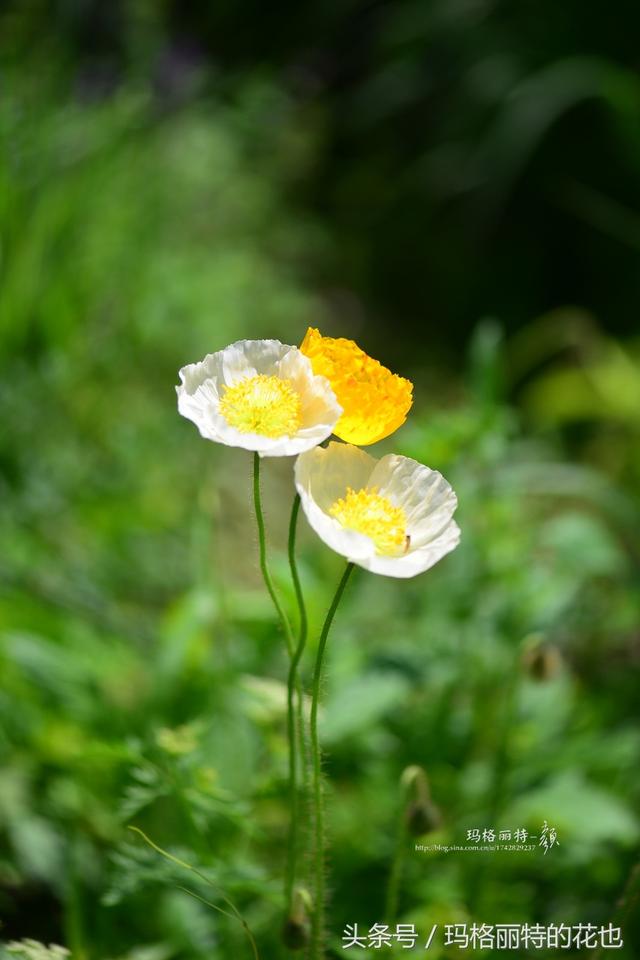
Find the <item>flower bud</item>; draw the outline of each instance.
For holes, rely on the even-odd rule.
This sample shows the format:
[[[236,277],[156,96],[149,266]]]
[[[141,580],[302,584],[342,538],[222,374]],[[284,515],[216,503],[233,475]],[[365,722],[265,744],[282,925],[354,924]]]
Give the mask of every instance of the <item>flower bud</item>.
[[[405,812],[405,820],[407,831],[411,836],[418,837],[428,833],[433,832],[439,828],[441,824],[441,816],[439,811],[435,805],[429,801],[423,801],[417,800],[409,803]]]
[[[554,678],[560,671],[562,664],[562,656],[558,648],[553,644],[542,642],[525,650],[522,660],[525,669],[531,678],[539,682],[544,682]]]
[[[301,950],[309,943],[309,924],[306,922],[301,922],[290,916],[286,919],[282,929],[282,940],[285,946],[292,950]]]
[[[409,834],[416,837],[436,830],[441,824],[441,816],[438,809],[431,800],[429,783],[426,773],[423,768],[417,765],[412,765],[405,769],[401,777],[401,784],[407,792],[408,800],[404,816],[405,825]]]

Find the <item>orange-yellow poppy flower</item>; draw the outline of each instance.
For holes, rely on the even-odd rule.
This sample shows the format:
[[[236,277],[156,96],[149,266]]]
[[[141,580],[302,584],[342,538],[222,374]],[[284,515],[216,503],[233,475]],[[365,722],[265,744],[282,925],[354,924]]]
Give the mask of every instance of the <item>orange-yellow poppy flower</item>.
[[[410,381],[391,372],[376,360],[370,357],[353,341],[348,339],[324,337],[316,328],[309,328],[300,348],[311,362],[314,374],[326,377],[331,385],[343,412],[334,428],[334,434],[344,441],[360,446],[372,444],[390,435],[404,423],[412,403],[412,385]]]

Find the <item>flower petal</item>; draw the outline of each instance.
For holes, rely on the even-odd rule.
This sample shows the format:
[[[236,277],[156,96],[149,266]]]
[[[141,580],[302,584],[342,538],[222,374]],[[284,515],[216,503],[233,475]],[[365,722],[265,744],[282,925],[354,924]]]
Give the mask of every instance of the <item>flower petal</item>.
[[[410,578],[424,572],[433,566],[448,553],[452,551],[459,543],[461,534],[460,529],[455,521],[451,521],[437,538],[417,549],[410,549],[405,555],[398,557],[391,557],[374,555],[368,557],[363,561],[355,561],[368,570],[377,574],[399,578]]]
[[[325,448],[318,446],[297,458],[294,472],[296,488],[301,498],[301,505],[311,526],[325,543],[337,552],[349,557],[365,557],[371,549],[370,538],[351,530],[346,529],[328,513],[330,506],[345,494],[350,483],[360,481],[365,485],[375,463],[374,458],[355,447],[333,441]]]
[[[323,377],[314,374],[309,360],[295,347],[272,340],[255,341],[243,340],[232,344],[217,353],[207,355],[201,362],[184,366],[179,373],[181,383],[177,388],[179,413],[195,423],[204,439],[259,452],[261,456],[291,456],[310,449],[330,436],[342,410],[328,381]],[[259,376],[275,377],[289,381],[300,399],[300,424],[294,435],[270,436],[241,430],[229,423],[220,410],[220,401],[226,390],[242,381]]]
[[[359,445],[370,445],[388,436],[402,425],[412,404],[412,384],[404,378],[394,374],[376,360],[368,356],[354,341],[344,338],[323,337],[316,328],[309,328],[301,346],[301,351],[310,358],[315,372],[328,378],[343,409],[343,413],[334,430],[335,435],[348,442]]]
[[[456,496],[449,484],[439,473],[409,458],[393,455],[378,460],[353,445],[331,442],[326,448],[318,447],[299,456],[295,468],[295,481],[305,515],[314,530],[327,545],[353,562],[375,573],[400,578],[412,577],[428,569],[458,545],[461,531],[451,517],[457,505]],[[406,552],[389,556],[385,546],[377,547],[366,525],[371,521],[366,517],[363,533],[349,528],[332,514],[332,507],[349,491],[376,491],[376,497],[387,499],[390,514],[398,514],[394,507],[400,507],[406,518]]]
[[[403,508],[407,518],[407,532],[411,537],[412,545],[416,548],[438,537],[450,521],[457,506],[457,498],[449,483],[439,473],[409,458],[396,455],[387,455],[379,461],[372,475],[370,482],[374,485],[395,504]]]

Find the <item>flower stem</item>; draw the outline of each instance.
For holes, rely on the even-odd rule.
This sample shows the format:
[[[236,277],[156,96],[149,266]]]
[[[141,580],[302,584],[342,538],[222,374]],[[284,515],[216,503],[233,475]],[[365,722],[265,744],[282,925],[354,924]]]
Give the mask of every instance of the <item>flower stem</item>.
[[[291,789],[290,794],[291,815],[288,850],[289,869],[288,874],[287,899],[290,907],[296,878],[296,866],[299,843],[298,832],[298,793],[296,788],[298,779],[297,760],[294,739],[298,736],[302,772],[303,790],[305,798],[309,796],[309,773],[307,759],[304,714],[304,702],[302,686],[298,671],[299,664],[306,644],[308,625],[305,602],[298,571],[295,552],[296,542],[297,522],[300,505],[300,496],[296,494],[292,507],[289,527],[288,546],[288,555],[291,574],[299,612],[298,641],[290,661],[287,690],[290,746],[289,767]]]
[[[393,860],[389,876],[386,897],[385,922],[391,924],[395,922],[398,908],[400,882],[404,864],[406,850],[407,834],[405,822],[405,811],[402,809],[398,822],[395,854]]]
[[[289,747],[289,793],[290,821],[285,878],[285,898],[287,911],[291,908],[296,868],[297,840],[297,758],[296,719],[294,697],[296,678],[296,667],[301,655],[300,642],[295,649],[293,634],[289,620],[277,594],[267,561],[265,528],[261,497],[260,476],[260,458],[256,451],[253,462],[253,491],[259,541],[260,566],[264,582],[279,617],[285,636],[290,663],[288,686],[287,709],[287,728]],[[289,548],[291,561],[291,551],[295,546],[295,522],[298,514],[294,503],[289,533]]]
[[[285,636],[289,656],[293,656],[294,642],[291,627],[285,611],[277,595],[271,574],[267,564],[266,551],[266,542],[264,518],[261,499],[260,478],[260,455],[255,451],[253,463],[253,488],[254,504],[258,529],[259,545],[260,567],[265,585],[280,619]]]
[[[313,790],[315,821],[315,844],[314,855],[315,895],[312,934],[312,960],[323,960],[325,877],[324,846],[325,848],[322,773],[322,761],[317,722],[320,685],[321,679],[324,653],[329,632],[337,609],[354,566],[353,562],[348,562],[326,616],[320,635],[316,657],[313,679],[310,724],[311,742],[313,762]]]

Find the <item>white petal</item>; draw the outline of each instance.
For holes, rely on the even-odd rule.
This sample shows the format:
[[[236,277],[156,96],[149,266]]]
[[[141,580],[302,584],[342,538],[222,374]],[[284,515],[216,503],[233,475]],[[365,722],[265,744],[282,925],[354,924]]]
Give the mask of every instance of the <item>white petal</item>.
[[[338,402],[328,379],[313,373],[311,362],[298,348],[289,348],[288,352],[277,362],[275,372],[284,379],[288,379],[301,398],[301,427],[298,433],[302,436],[308,430],[311,437],[318,426],[330,426],[332,430],[343,411]]]
[[[179,374],[182,383],[177,387],[178,409],[181,414],[195,423],[201,435],[209,440],[258,452],[263,456],[289,456],[298,454],[315,446],[329,437],[342,412],[328,379],[314,375],[309,359],[295,347],[272,340],[255,341],[243,340],[230,345],[223,350],[206,356],[203,361],[183,367]],[[290,380],[300,396],[302,423],[295,435],[273,438],[237,430],[219,413],[219,401],[226,387],[260,374],[280,377]]]
[[[457,546],[460,540],[460,529],[452,519],[438,537],[427,544],[417,549],[410,549],[405,555],[398,557],[381,556],[377,554],[362,561],[354,561],[374,573],[399,578],[409,578],[424,572],[434,565]]]
[[[389,455],[382,458],[377,465],[370,482],[379,487],[379,492],[388,497],[394,505],[402,507],[407,518],[407,533],[411,538],[412,550],[425,545],[439,536],[446,528],[457,506],[457,498],[449,483],[439,473],[409,458],[396,455]]]
[[[212,413],[217,409],[219,398],[219,387],[223,382],[220,375],[221,365],[219,355],[211,354],[205,357],[203,361],[185,366],[178,372],[182,384],[176,388],[178,399],[178,409],[181,414],[195,423],[203,437],[213,440],[217,439]]]
[[[290,351],[296,349],[277,340],[242,340],[234,343],[220,352],[224,374],[224,384],[230,386],[241,380],[261,374],[268,375],[276,374],[279,361]]]
[[[368,485],[370,477],[377,463],[374,457],[354,445],[331,441],[326,448],[318,447],[296,461],[296,483],[300,483],[310,494],[319,507],[326,512],[337,500],[345,495],[348,487],[357,490]]]
[[[345,495],[349,486],[356,488],[365,486],[376,461],[373,457],[356,447],[332,441],[326,448],[317,447],[299,456],[295,465],[295,484],[301,499],[301,504],[310,525],[322,540],[332,549],[350,559],[363,558],[376,551],[374,545],[369,537],[343,527],[328,511],[334,502]]]
[[[354,446],[332,442],[325,448],[318,447],[300,456],[295,465],[295,482],[305,514],[313,529],[328,546],[357,564],[375,573],[400,578],[412,577],[427,570],[458,545],[461,531],[451,517],[458,501],[448,482],[439,473],[408,458],[391,455],[378,460]],[[367,536],[345,529],[327,512],[337,499],[344,496],[349,487],[357,491],[365,487],[377,487],[380,493],[405,510],[408,519],[407,530],[410,539],[408,552],[400,556],[382,556],[377,553],[374,542]]]
[[[308,495],[301,493],[301,503],[309,524],[323,541],[334,551],[355,562],[363,561],[375,554],[375,546],[369,537],[344,527],[334,518],[320,509]]]

